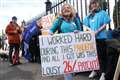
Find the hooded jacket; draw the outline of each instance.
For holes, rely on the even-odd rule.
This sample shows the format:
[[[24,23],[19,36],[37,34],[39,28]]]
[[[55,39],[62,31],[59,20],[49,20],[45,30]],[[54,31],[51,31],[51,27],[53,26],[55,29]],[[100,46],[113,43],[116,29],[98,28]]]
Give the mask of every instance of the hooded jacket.
[[[20,36],[22,32],[22,31],[20,27],[17,23],[10,22],[7,26],[5,31],[8,37],[8,43],[11,44],[20,44],[21,38],[20,40]]]

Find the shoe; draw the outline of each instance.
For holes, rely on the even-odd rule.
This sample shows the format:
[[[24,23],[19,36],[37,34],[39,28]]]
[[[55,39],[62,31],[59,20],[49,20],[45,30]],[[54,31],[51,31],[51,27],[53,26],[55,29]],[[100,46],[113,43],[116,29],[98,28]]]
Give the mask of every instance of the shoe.
[[[92,71],[89,76],[89,78],[93,78],[98,74],[94,71]]]
[[[98,80],[105,80],[105,73],[102,73],[100,79]]]
[[[14,66],[16,64],[9,63],[9,66]]]
[[[17,62],[18,65],[23,63],[21,63],[21,62]]]

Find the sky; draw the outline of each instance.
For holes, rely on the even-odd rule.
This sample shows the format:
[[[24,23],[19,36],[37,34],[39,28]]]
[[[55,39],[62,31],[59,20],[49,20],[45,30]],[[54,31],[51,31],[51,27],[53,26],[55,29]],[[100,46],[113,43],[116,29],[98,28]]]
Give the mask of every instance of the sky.
[[[4,30],[7,24],[8,24],[11,19],[12,16],[17,16],[18,20],[18,24],[21,24],[22,19],[23,20],[27,21],[44,12],[45,12],[45,2],[48,0],[0,0],[0,32],[1,32],[3,28]],[[49,0],[53,2],[55,1],[53,0]]]
[[[45,12],[45,2],[48,0],[0,0],[0,32],[1,32],[3,28],[4,30],[6,26],[9,22],[10,21],[12,16],[17,16],[18,18],[18,24],[21,24],[21,21],[26,20],[24,21],[28,21],[30,20],[36,16],[44,12]],[[114,4],[114,0],[109,0],[110,2],[110,7],[111,11],[110,9],[111,14],[110,15],[112,19],[112,12]],[[53,4],[57,2],[58,0],[50,0]],[[72,1],[74,0],[70,0]],[[86,0],[88,1],[90,0]],[[60,1],[62,0],[59,0]]]

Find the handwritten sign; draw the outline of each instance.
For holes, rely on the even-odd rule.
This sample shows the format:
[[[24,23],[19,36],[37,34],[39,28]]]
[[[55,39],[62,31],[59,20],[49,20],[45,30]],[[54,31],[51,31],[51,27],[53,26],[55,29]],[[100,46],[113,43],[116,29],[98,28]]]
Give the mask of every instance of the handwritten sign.
[[[44,16],[39,20],[43,28],[41,29],[42,33],[42,35],[48,35],[48,33],[51,27],[52,26],[54,21],[55,21],[56,17],[54,14],[49,14],[45,16]]]
[[[44,16],[41,18],[41,22],[44,30],[46,30],[50,29],[55,19],[55,15],[54,14],[51,14]]]
[[[42,66],[42,75],[46,75],[48,76],[53,75],[57,75],[69,73],[78,72],[82,72],[86,71],[97,70],[99,69],[99,65],[97,55],[95,39],[94,34],[91,32],[81,32],[77,33],[73,33],[57,34],[56,34],[52,36],[50,35],[44,35],[39,37],[40,47],[41,62]]]

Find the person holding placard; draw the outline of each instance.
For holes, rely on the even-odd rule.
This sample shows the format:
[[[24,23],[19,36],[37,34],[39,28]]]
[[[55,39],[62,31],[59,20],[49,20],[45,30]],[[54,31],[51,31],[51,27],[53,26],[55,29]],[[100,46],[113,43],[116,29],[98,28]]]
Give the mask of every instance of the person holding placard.
[[[106,25],[110,23],[110,21],[111,21],[109,16],[108,15],[105,11],[101,9],[101,4],[100,0],[90,0],[89,9],[90,12],[89,15],[84,18],[83,23],[84,25],[88,26],[91,30],[95,32],[96,42],[98,56],[100,67],[101,76],[99,80],[105,80],[105,75],[106,69],[107,59],[106,48],[106,44],[105,40],[107,39],[106,29]],[[95,70],[94,72],[93,70],[89,76],[89,78],[93,78],[96,74]]]
[[[49,34],[51,35],[57,31],[59,32],[57,33],[67,33],[76,32],[74,33],[81,31],[80,21],[78,17],[76,17],[76,13],[74,8],[69,4],[64,4],[62,7],[61,11],[61,15],[59,16],[58,17],[54,22],[52,28],[50,30]],[[72,74],[66,73],[68,74],[65,74],[64,78],[65,76],[65,80],[73,80]]]

